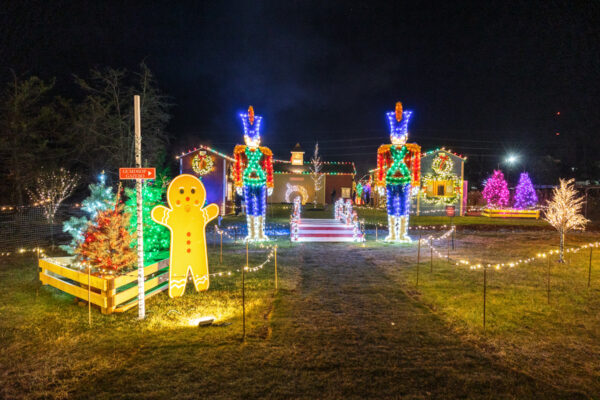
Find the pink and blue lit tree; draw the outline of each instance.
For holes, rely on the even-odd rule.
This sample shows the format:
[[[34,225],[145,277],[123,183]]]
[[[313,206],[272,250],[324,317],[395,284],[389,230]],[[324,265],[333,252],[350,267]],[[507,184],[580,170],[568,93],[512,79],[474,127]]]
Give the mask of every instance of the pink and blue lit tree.
[[[505,208],[509,203],[509,192],[507,184],[501,171],[495,170],[492,176],[488,178],[482,194],[487,203],[487,206],[491,208]]]
[[[521,209],[531,208],[536,206],[538,202],[538,198],[528,173],[524,172],[520,174],[519,182],[516,188],[514,198],[514,208]]]

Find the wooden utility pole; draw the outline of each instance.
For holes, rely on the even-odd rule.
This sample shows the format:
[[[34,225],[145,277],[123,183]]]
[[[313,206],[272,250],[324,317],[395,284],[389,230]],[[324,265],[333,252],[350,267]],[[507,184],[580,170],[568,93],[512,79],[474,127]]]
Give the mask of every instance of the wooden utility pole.
[[[145,319],[145,299],[144,276],[144,264],[143,241],[142,188],[142,179],[136,179],[137,209],[137,235],[138,281],[138,319]],[[140,95],[134,95],[134,117],[135,139],[135,160],[136,168],[142,168],[141,143],[141,124],[140,101]]]

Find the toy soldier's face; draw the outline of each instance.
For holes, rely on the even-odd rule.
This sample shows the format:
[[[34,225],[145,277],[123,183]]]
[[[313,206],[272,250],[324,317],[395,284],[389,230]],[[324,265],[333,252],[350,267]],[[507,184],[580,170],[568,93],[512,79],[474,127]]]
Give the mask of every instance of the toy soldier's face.
[[[244,139],[247,146],[251,148],[255,148],[259,147],[260,143],[260,136],[257,135],[253,137],[246,135],[244,135]]]
[[[391,143],[394,145],[403,145],[406,143],[407,139],[407,135],[402,135],[398,136],[392,135],[390,136],[391,140]]]

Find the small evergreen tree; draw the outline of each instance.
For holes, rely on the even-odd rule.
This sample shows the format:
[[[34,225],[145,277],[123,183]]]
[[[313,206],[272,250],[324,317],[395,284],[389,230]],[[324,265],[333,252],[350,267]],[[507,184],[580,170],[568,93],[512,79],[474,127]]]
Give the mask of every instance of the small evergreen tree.
[[[90,221],[95,220],[98,213],[112,207],[114,203],[114,195],[110,186],[106,186],[104,174],[101,174],[99,183],[89,185],[90,194],[82,203],[82,209],[88,216],[76,217],[72,217],[63,223],[63,232],[69,233],[72,238],[71,242],[67,245],[59,246],[66,251],[71,255],[75,254],[75,249],[84,241],[84,234]]]
[[[164,199],[167,187],[167,180],[164,174],[160,174],[152,184],[144,184],[142,191],[142,206],[144,253],[144,259],[148,262],[154,261],[160,258],[161,253],[168,251],[170,246],[170,231],[165,227],[154,222],[151,217],[151,211],[155,206],[164,204]],[[125,210],[130,216],[128,228],[133,237],[133,246],[137,246],[137,240],[136,236],[137,226],[137,200],[135,188],[128,189],[125,192],[128,198],[125,204]]]
[[[94,222],[89,225],[84,235],[84,240],[75,250],[77,261],[87,268],[87,264],[91,267],[93,271],[105,274],[115,274],[119,272],[123,272],[134,267],[136,263],[137,257],[135,250],[132,246],[133,236],[129,233],[127,228],[129,223],[130,216],[124,212],[122,204],[113,208],[98,212],[97,216]]]
[[[533,207],[537,205],[538,200],[537,195],[533,186],[530,178],[528,173],[524,172],[520,174],[520,179],[515,191],[514,202],[514,207],[518,209],[524,209]]]
[[[503,208],[507,206],[509,202],[509,192],[507,184],[501,171],[495,170],[492,176],[488,178],[482,194],[487,203],[487,206],[493,208]]]

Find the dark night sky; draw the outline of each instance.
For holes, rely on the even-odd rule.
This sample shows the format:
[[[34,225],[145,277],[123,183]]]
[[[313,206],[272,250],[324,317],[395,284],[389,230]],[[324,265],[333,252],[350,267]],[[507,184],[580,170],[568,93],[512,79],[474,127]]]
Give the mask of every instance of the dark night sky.
[[[425,150],[443,144],[472,157],[471,168],[489,171],[506,152],[539,153],[577,141],[584,146],[598,132],[600,101],[600,3],[595,1],[491,2],[306,1],[242,2],[129,2],[97,1],[11,1],[1,12],[0,56],[6,76],[9,68],[44,77],[57,76],[60,91],[72,90],[72,73],[84,75],[93,65],[134,68],[143,58],[155,73],[163,91],[174,98],[174,117],[168,131],[173,135],[173,153],[207,141],[226,151],[242,140],[237,112],[252,104],[265,119],[263,143],[274,149],[277,157],[286,158],[292,145],[299,140],[308,151],[318,139],[327,160],[354,160],[363,171],[375,164],[376,147],[388,139],[385,115],[398,99],[415,112],[411,125],[411,140],[420,143]]]

